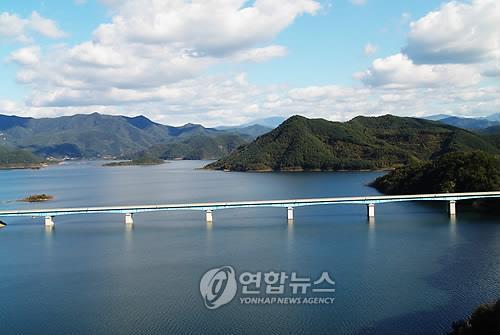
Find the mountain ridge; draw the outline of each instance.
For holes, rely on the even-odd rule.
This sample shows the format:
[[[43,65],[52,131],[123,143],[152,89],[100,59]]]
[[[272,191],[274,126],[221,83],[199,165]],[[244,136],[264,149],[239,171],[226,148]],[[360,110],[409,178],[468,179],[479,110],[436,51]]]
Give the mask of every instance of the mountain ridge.
[[[243,144],[253,139],[253,135],[242,132],[224,131],[189,123],[179,127],[164,125],[153,121],[142,115],[131,117],[119,115],[108,115],[95,112],[90,114],[79,114],[50,118],[26,118],[15,116],[0,115],[0,145],[30,151],[42,157],[99,158],[130,156],[138,152],[159,144],[167,145],[174,145],[178,142],[184,142],[184,148],[188,153],[193,151],[186,142],[190,138],[194,137],[206,139],[197,141],[201,144],[215,138],[217,143],[224,146],[224,138],[229,134],[237,136]],[[210,148],[210,157],[218,158],[227,153],[222,149],[218,151]]]
[[[483,117],[462,117],[450,115],[441,114],[428,116],[423,118],[428,120],[437,121],[447,124],[466,129],[479,130],[494,126],[500,125],[500,113],[498,113]]]
[[[302,116],[296,115],[288,119],[274,130],[239,148],[228,156],[209,165],[205,168],[236,171],[291,171],[314,170],[339,170],[388,169],[414,162],[430,160],[451,151],[461,151],[480,150],[497,154],[499,149],[487,138],[469,131],[434,121],[389,115],[378,117],[369,117],[359,116],[347,122],[334,122],[321,119],[308,119]]]

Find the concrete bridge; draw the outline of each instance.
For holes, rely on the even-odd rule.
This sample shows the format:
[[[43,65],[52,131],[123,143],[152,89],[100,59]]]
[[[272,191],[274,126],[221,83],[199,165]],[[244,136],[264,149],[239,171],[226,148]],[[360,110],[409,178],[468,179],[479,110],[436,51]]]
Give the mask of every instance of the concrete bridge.
[[[448,202],[448,211],[450,216],[456,216],[456,202],[461,200],[474,199],[500,198],[500,191],[493,192],[480,192],[458,193],[400,195],[393,195],[325,198],[299,199],[252,201],[197,203],[154,205],[122,206],[102,207],[74,208],[64,208],[21,210],[0,210],[0,218],[7,217],[43,217],[45,221],[45,225],[50,226],[54,225],[54,217],[65,215],[88,214],[124,214],[126,224],[133,224],[133,215],[137,213],[163,211],[186,210],[193,210],[204,211],[207,222],[213,222],[213,211],[231,208],[239,208],[278,207],[287,209],[287,217],[289,221],[293,220],[294,208],[303,206],[324,205],[347,204],[358,204],[366,206],[368,218],[375,218],[375,205],[390,202],[427,201],[444,201]]]

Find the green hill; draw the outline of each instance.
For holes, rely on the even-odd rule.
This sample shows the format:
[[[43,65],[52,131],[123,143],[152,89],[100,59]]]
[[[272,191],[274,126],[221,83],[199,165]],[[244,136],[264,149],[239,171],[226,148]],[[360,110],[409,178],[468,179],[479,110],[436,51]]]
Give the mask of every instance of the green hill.
[[[186,153],[198,150],[196,138],[205,138],[207,142],[214,142],[224,147],[230,146],[233,141],[232,137],[238,137],[241,144],[254,138],[245,134],[238,134],[228,131],[221,131],[194,124],[187,124],[181,127],[176,127],[159,124],[152,121],[143,116],[132,117],[105,115],[94,113],[52,118],[43,118],[39,119],[0,115],[0,140],[6,145],[28,150],[38,155],[46,157],[50,156],[59,157],[69,156],[75,158],[124,157],[129,156],[159,144],[164,145],[169,151],[179,151],[178,146],[182,146],[182,152]],[[214,159],[228,153],[224,150],[212,150],[209,156]],[[196,154],[187,154],[181,156],[196,156]],[[224,142],[226,138],[228,143]]]
[[[235,134],[220,134],[211,136],[203,135],[197,135],[184,139],[172,140],[167,143],[155,145],[143,152],[138,153],[139,156],[145,153],[151,156],[166,160],[173,159],[185,159],[189,160],[208,159],[216,159],[227,155],[240,146],[249,142],[245,137]]]
[[[378,178],[371,184],[377,189],[386,194],[403,194],[465,192],[495,191],[500,190],[500,158],[493,155],[482,152],[455,152],[446,154],[431,162],[426,163],[414,164],[394,170],[384,176]]]
[[[0,168],[20,168],[27,167],[32,168],[41,167],[42,159],[36,156],[28,151],[8,148],[0,145]]]
[[[480,150],[492,153],[498,153],[498,149],[489,139],[465,130],[433,121],[413,118],[406,118],[388,115],[379,117],[357,117],[348,122],[333,122],[322,119],[308,119],[301,116],[293,116],[271,132],[259,137],[250,144],[242,146],[226,157],[208,165],[207,168],[240,171],[285,171],[304,170],[381,169],[392,168],[415,162],[424,162],[450,152]]]

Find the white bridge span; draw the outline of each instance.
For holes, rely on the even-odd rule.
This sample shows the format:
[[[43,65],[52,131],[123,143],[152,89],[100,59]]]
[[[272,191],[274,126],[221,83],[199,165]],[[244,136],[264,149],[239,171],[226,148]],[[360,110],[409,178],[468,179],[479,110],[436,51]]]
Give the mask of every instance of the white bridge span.
[[[133,215],[137,213],[163,211],[184,210],[196,210],[205,211],[206,222],[212,222],[213,218],[213,211],[230,208],[276,207],[287,208],[287,216],[288,220],[293,220],[293,211],[295,207],[319,205],[350,204],[359,204],[367,206],[367,216],[372,219],[375,215],[375,204],[391,202],[418,201],[447,201],[450,216],[456,216],[456,202],[460,200],[475,199],[500,198],[500,191],[490,192],[450,193],[434,194],[394,195],[345,197],[277,200],[222,202],[175,204],[151,205],[74,208],[33,209],[13,210],[0,210],[0,218],[5,217],[45,217],[45,225],[49,226],[54,225],[54,216],[85,214],[124,214],[126,224],[133,224]]]

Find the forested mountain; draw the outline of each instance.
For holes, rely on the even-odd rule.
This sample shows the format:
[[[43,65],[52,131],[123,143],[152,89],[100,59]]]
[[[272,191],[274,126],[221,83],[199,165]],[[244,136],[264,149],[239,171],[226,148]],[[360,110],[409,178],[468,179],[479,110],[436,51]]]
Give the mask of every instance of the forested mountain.
[[[220,134],[216,136],[197,135],[182,139],[177,139],[164,144],[158,144],[151,147],[144,151],[141,151],[131,156],[132,159],[146,155],[151,157],[168,160],[171,159],[185,159],[189,160],[206,159],[217,159],[228,154],[240,146],[247,143],[246,137],[243,137],[237,134]]]
[[[415,163],[392,171],[387,175],[377,178],[372,185],[380,191],[386,194],[410,194],[459,192],[492,191],[500,190],[500,159],[493,155],[482,152],[453,152],[442,156],[432,162],[422,163]]]
[[[206,168],[238,171],[305,170],[379,169],[396,167],[414,162],[421,162],[433,159],[449,152],[462,151],[464,152],[478,150],[496,154],[499,150],[490,139],[474,133],[448,125],[428,120],[387,115],[380,117],[357,117],[345,123],[328,121],[323,119],[310,119],[300,116],[293,116],[271,132],[259,137],[251,143],[241,147],[229,155],[207,166]]]
[[[56,157],[95,158],[110,156],[114,157],[132,155],[137,152],[145,150],[155,145],[162,144],[166,150],[177,151],[180,146],[183,152],[197,151],[201,146],[216,143],[221,146],[221,150],[210,149],[210,158],[218,158],[227,153],[225,148],[231,147],[234,140],[240,144],[252,140],[254,136],[242,132],[222,131],[190,123],[180,127],[169,126],[156,123],[143,116],[132,117],[105,115],[94,113],[52,118],[43,118],[39,119],[0,115],[0,144],[9,147],[28,150],[42,157],[52,156]],[[183,154],[179,156],[190,156]]]
[[[42,161],[40,158],[34,155],[30,152],[25,150],[13,149],[2,146],[0,146],[0,168],[5,168],[28,167],[38,167]]]

